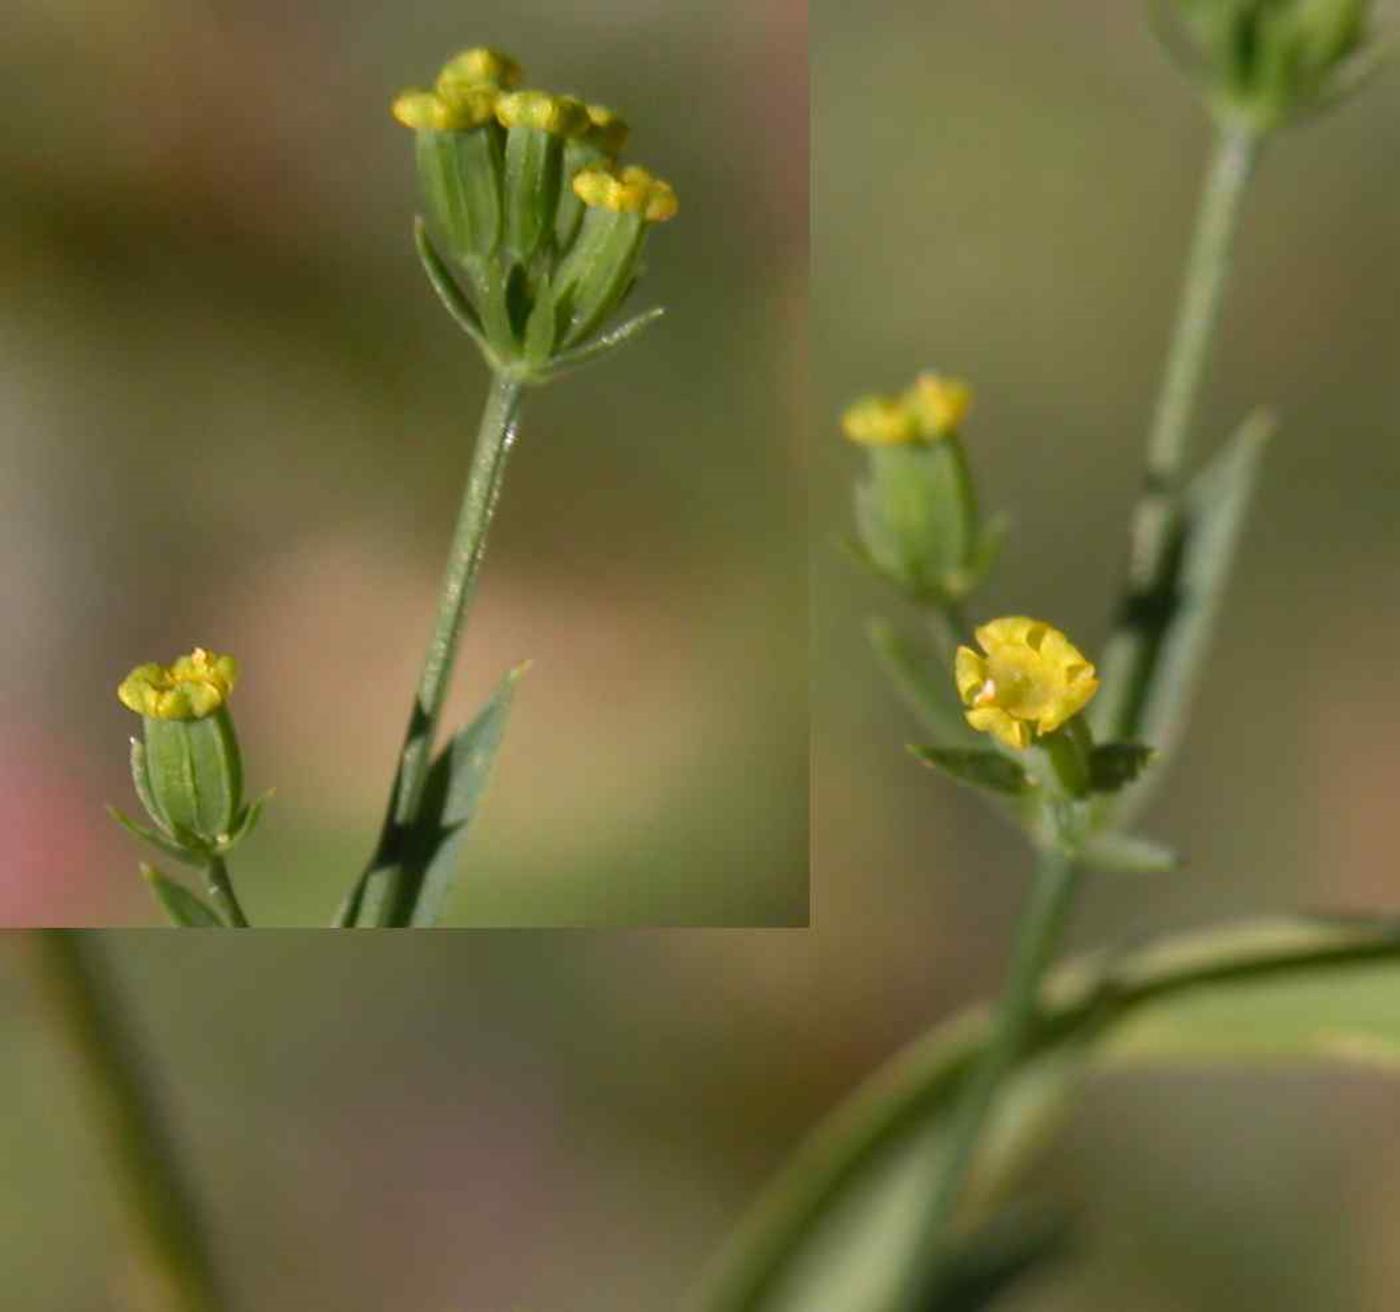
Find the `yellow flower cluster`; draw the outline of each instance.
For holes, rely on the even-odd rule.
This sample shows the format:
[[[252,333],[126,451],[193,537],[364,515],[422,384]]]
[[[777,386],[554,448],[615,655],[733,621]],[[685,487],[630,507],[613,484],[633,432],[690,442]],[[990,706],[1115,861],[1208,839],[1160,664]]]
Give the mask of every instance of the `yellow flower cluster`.
[[[524,74],[519,64],[507,54],[479,46],[459,53],[446,63],[431,91],[415,89],[405,91],[393,101],[392,116],[414,130],[467,131],[496,120],[506,129],[519,124],[567,138],[585,138],[610,155],[619,152],[626,142],[629,127],[621,117],[603,106],[586,104],[575,97],[536,90],[516,90]]]
[[[976,637],[986,656],[964,646],[957,649],[954,674],[959,694],[967,707],[966,719],[974,729],[991,734],[1008,747],[1020,750],[1029,747],[1035,735],[1052,733],[1086,706],[1099,687],[1094,667],[1062,632],[1043,622],[1024,617],[1004,617],[977,628]]]
[[[957,432],[971,407],[972,389],[962,380],[928,372],[920,375],[909,389],[897,396],[867,396],[854,403],[843,415],[842,426],[846,437],[860,445],[883,446],[936,441]]]
[[[677,195],[672,185],[656,177],[643,167],[629,166],[619,170],[597,167],[584,169],[574,177],[572,185],[575,195],[587,205],[604,208],[615,212],[641,215],[647,222],[665,222],[676,216],[679,207]]]
[[[239,667],[231,655],[219,655],[202,648],[196,648],[189,655],[178,657],[168,668],[152,662],[138,666],[119,685],[117,697],[129,709],[145,717],[170,720],[200,719],[213,713],[225,704],[237,680]]]

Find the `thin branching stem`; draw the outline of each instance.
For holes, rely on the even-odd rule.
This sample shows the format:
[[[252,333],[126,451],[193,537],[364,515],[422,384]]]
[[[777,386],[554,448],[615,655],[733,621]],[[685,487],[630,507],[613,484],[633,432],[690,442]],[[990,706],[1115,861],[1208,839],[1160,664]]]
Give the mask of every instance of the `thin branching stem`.
[[[1128,738],[1134,734],[1155,649],[1144,617],[1163,577],[1169,569],[1177,535],[1180,495],[1187,467],[1196,412],[1216,334],[1245,197],[1260,152],[1261,138],[1244,127],[1223,123],[1217,128],[1212,159],[1203,185],[1172,338],[1148,436],[1143,486],[1132,516],[1127,584],[1117,626],[1106,651],[1104,685],[1092,719],[1106,736]]]
[[[912,1267],[899,1306],[905,1312],[920,1312],[929,1305],[931,1293],[943,1271],[953,1227],[985,1128],[995,1108],[997,1096],[1007,1076],[1019,1059],[1034,1020],[1041,985],[1060,943],[1079,882],[1074,862],[1067,853],[1048,849],[1039,854],[1028,901],[1018,923],[1016,941],[1004,990],[998,1003],[989,1040],[969,1076],[953,1110],[946,1146],[927,1204],[922,1230],[926,1238],[928,1260]]]
[[[403,876],[393,852],[392,835],[407,833],[417,818],[431,762],[432,752],[456,657],[502,484],[509,451],[514,443],[522,384],[504,373],[494,373],[481,421],[471,468],[454,534],[439,598],[438,609],[402,751],[385,831],[390,840],[388,865],[374,872],[375,880],[365,894],[368,902],[358,919],[383,926],[404,923],[399,889]]]
[[[206,869],[210,895],[233,927],[249,927],[249,922],[239,902],[224,859],[218,855],[210,857]]]
[[[219,1279],[200,1220],[193,1190],[184,1172],[141,1053],[123,1018],[117,991],[107,977],[95,935],[63,930],[42,930],[23,936],[23,953],[51,1018],[52,1030],[69,1050],[123,1205],[142,1270],[152,1289],[150,1305],[174,1312],[227,1312],[231,1305]]]

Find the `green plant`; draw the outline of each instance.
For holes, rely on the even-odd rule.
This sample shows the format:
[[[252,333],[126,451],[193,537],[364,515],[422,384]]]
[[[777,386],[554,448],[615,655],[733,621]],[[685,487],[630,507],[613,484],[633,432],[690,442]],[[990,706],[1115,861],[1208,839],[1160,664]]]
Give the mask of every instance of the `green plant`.
[[[932,640],[883,619],[870,626],[875,651],[933,740],[912,749],[917,758],[977,792],[1024,836],[1036,863],[1002,995],[994,1006],[941,1027],[873,1080],[816,1133],[757,1206],[695,1300],[704,1312],[794,1312],[819,1306],[874,1312],[966,1312],[989,1305],[1006,1286],[1056,1248],[1063,1227],[1003,1206],[1035,1143],[1086,1072],[1115,1060],[1185,1053],[1219,1056],[1287,1053],[1393,1062],[1400,1051],[1393,1001],[1400,983],[1400,932],[1387,920],[1273,922],[1101,957],[1046,980],[1086,871],[1169,871],[1177,862],[1170,847],[1136,832],[1136,821],[1180,738],[1273,421],[1260,411],[1198,469],[1191,468],[1191,439],[1246,194],[1263,147],[1281,127],[1334,103],[1373,65],[1374,41],[1364,0],[1162,0],[1153,10],[1168,47],[1194,79],[1214,122],[1214,139],[1178,314],[1149,434],[1142,490],[1132,514],[1128,575],[1100,671],[1065,635],[1041,619],[1006,615],[972,627],[968,617],[1004,542],[1003,522],[983,515],[962,434],[972,398],[966,383],[928,372],[901,394],[863,397],[844,414],[845,435],[866,453],[865,473],[855,489],[855,554],[919,614]]]
[[[629,127],[614,111],[564,95],[519,87],[523,71],[509,55],[473,47],[447,61],[431,90],[406,92],[393,103],[394,116],[413,131],[424,213],[415,226],[416,247],[430,283],[452,318],[481,351],[491,379],[430,638],[375,851],[334,918],[338,927],[428,926],[436,923],[456,872],[462,841],[486,788],[523,664],[507,674],[476,718],[439,750],[435,741],[517,426],[524,391],[610,354],[661,316],[657,308],[614,323],[638,281],[650,228],[675,216],[679,205],[673,188],[638,165],[618,165]],[[178,926],[247,926],[226,861],[258,821],[263,799],[244,803],[242,760],[228,705],[239,671],[232,658],[198,649],[168,666],[141,665],[121,684],[121,702],[142,717],[143,737],[132,744],[132,778],[151,825],[112,812],[130,832],[203,876],[198,891],[151,866],[141,867],[166,913]]]

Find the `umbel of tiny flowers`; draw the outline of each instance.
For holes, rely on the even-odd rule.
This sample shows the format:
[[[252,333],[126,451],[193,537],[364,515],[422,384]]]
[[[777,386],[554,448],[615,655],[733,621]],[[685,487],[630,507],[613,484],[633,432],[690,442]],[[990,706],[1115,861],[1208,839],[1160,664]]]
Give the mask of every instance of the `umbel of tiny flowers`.
[[[1225,124],[1258,135],[1336,102],[1374,65],[1375,48],[1371,41],[1371,0],[1156,0],[1159,23],[1166,44],[1201,89],[1214,114]]]
[[[155,828],[140,825],[113,807],[110,813],[127,829],[162,852],[209,874],[212,895],[233,923],[242,923],[242,913],[228,883],[222,859],[251,831],[260,813],[262,799],[245,804],[241,755],[228,704],[239,674],[235,658],[197,647],[166,666],[150,662],[135,667],[116,689],[120,702],[142,718],[142,736],[131,740],[131,770],[135,791]],[[193,895],[179,890],[156,871],[146,871],[167,909],[171,895],[193,899]]]
[[[841,417],[845,437],[868,452],[867,474],[854,491],[859,553],[879,573],[916,600],[937,605],[956,603],[975,587],[993,565],[1005,527],[1000,521],[982,524],[961,431],[972,402],[971,388],[962,380],[926,371],[899,395],[868,395],[854,402]]]
[[[459,323],[473,336],[494,372],[522,382],[538,382],[604,352],[655,319],[657,311],[641,315],[609,333],[602,330],[637,282],[649,228],[675,217],[679,205],[674,188],[638,165],[619,166],[618,157],[630,135],[627,123],[611,109],[567,95],[520,87],[522,69],[509,55],[475,47],[449,59],[431,90],[404,91],[393,103],[394,117],[414,131],[425,213],[419,232],[419,251],[433,285]]]

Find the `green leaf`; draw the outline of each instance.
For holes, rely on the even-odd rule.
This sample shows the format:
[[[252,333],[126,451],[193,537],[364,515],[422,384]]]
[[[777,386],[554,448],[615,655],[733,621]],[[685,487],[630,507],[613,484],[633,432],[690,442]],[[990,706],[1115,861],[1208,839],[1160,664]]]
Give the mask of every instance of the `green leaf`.
[[[1020,795],[1031,787],[1031,781],[1026,771],[1006,756],[989,749],[963,749],[910,745],[910,751],[919,759],[942,770],[960,783],[1006,795]]]
[[[984,741],[967,723],[950,671],[928,643],[924,643],[885,619],[873,619],[867,622],[867,634],[881,665],[901,696],[941,745],[974,747]]]
[[[185,832],[184,836],[189,839],[190,846],[183,846],[172,837],[135,821],[113,805],[108,804],[105,808],[113,820],[135,837],[152,845],[165,854],[186,864],[201,866],[207,859],[207,853],[194,837]]]
[[[141,873],[151,887],[154,895],[172,923],[178,926],[201,928],[226,928],[225,923],[213,909],[182,884],[170,879],[154,867],[144,863],[141,866]]]
[[[409,838],[405,866],[405,901],[408,911],[405,923],[419,928],[435,924],[455,878],[461,845],[488,785],[504,731],[516,684],[527,667],[523,664],[507,674],[496,691],[469,726],[454,736],[434,761],[427,778],[421,813]]]
[[[604,333],[588,344],[555,357],[549,370],[549,377],[554,377],[600,359],[639,334],[666,314],[664,307],[654,307],[639,314]]]
[[[1114,793],[1138,778],[1156,756],[1155,749],[1141,743],[1115,742],[1095,745],[1090,756],[1090,788],[1099,793]]]
[[[421,218],[416,218],[414,231],[415,245],[421,262],[433,289],[446,309],[457,323],[473,340],[490,361],[494,359],[478,314],[452,273],[434,247],[427,226]]]
[[[1109,832],[1093,837],[1079,855],[1080,862],[1089,869],[1118,873],[1169,873],[1181,865],[1179,855],[1167,845],[1139,836]]]
[[[1060,969],[1043,992],[1041,1016],[992,1116],[961,1221],[967,1225],[996,1205],[1061,1116],[1079,1079],[1094,1072],[1181,1064],[1335,1060],[1400,1072],[1400,921],[1361,917],[1349,919],[1289,919],[1232,926],[1167,940],[1115,958],[1102,956]],[[858,1307],[864,1312],[887,1312],[910,1264],[925,1261],[930,1236],[919,1231],[919,1207],[946,1143],[950,1115],[988,1040],[988,1012],[979,1008],[938,1026],[877,1072],[814,1132],[762,1198],[717,1265],[698,1305],[707,1312],[809,1312],[813,1306]]]
[[[1242,426],[1187,487],[1182,502],[1174,549],[1169,553],[1166,570],[1149,591],[1133,600],[1106,658],[1103,690],[1089,714],[1097,733],[1104,738],[1126,737],[1151,743],[1159,750],[1159,765],[1170,757],[1184,727],[1188,703],[1207,653],[1266,446],[1274,425],[1267,414],[1257,411]],[[1140,811],[1161,769],[1123,793],[1111,808],[1117,824],[1126,824]],[[1148,655],[1132,686],[1126,686],[1140,649]]]
[[[1179,597],[1176,611],[1163,634],[1154,671],[1143,706],[1138,737],[1157,746],[1165,756],[1175,744],[1221,607],[1249,505],[1258,480],[1261,458],[1274,427],[1271,417],[1263,412],[1252,415],[1229,442],[1194,479],[1186,491],[1184,538],[1177,578]]]
[[[1027,1215],[1023,1208],[998,1214],[961,1244],[922,1312],[984,1312],[1029,1275],[1050,1263],[1064,1258],[1069,1247],[1070,1230],[1063,1215]]]
[[[260,820],[265,804],[273,795],[271,789],[244,807],[226,840],[221,846],[221,851],[226,853],[252,833]]]

